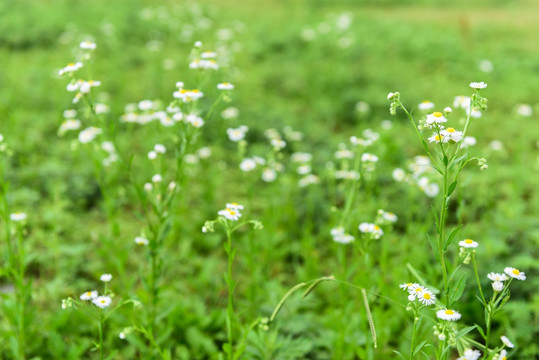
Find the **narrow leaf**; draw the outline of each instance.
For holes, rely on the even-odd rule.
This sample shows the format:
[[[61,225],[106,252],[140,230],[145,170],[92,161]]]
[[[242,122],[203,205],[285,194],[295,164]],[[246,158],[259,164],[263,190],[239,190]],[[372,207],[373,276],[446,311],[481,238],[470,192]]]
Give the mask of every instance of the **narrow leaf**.
[[[455,189],[457,185],[457,181],[456,180],[452,183],[451,183],[448,189],[448,196],[450,196],[453,192]]]
[[[451,244],[463,226],[463,224],[461,224],[452,231],[447,240],[444,247],[444,251],[448,249],[448,248]]]

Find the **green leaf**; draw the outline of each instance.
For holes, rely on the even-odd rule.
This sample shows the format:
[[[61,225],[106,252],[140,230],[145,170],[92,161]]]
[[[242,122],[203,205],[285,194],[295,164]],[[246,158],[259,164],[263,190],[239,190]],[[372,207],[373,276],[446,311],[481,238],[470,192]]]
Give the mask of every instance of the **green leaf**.
[[[455,189],[457,185],[457,181],[456,180],[452,183],[451,183],[448,189],[448,193],[447,196],[450,196],[453,192]]]
[[[440,251],[437,242],[433,239],[431,238],[429,234],[427,234],[427,237],[431,246],[435,256],[439,263],[440,259]]]
[[[405,356],[398,351],[397,350],[393,350],[393,352],[397,354],[401,359],[406,360]]]
[[[463,274],[456,283],[453,284],[449,283],[448,300],[448,306],[451,307],[453,303],[455,303],[462,295],[464,291],[466,283],[466,276],[467,275]]]
[[[457,332],[457,333],[455,336],[455,337],[457,340],[461,337],[467,334],[477,327],[479,326],[477,325],[472,326],[466,327]]]
[[[311,291],[319,284],[324,281],[331,281],[335,280],[335,278],[332,274],[332,276],[323,277],[315,280],[313,282],[304,293],[302,297],[303,298],[310,294]]]
[[[417,345],[414,350],[412,355],[414,356],[424,347],[427,342],[427,340],[424,340],[424,341]]]
[[[484,339],[486,340],[486,336],[484,331],[480,325],[476,324],[475,325],[476,328],[483,338]]]
[[[447,240],[444,247],[444,251],[448,249],[448,248],[451,244],[463,226],[463,224],[461,224],[452,231]]]
[[[447,155],[444,155],[442,161],[445,166],[447,166],[449,161]]]

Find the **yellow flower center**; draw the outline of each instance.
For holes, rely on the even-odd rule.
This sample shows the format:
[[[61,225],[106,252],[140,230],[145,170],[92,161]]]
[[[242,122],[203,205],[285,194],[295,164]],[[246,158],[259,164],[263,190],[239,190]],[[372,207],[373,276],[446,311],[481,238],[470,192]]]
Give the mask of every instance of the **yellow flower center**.
[[[100,301],[101,304],[105,304],[107,302],[103,299],[101,300]]]
[[[470,239],[466,239],[465,242],[465,243],[470,244],[474,243],[472,242],[474,241]]]
[[[412,286],[412,283],[407,283],[406,286]]]
[[[520,271],[516,269],[513,269],[512,272],[514,275],[519,275],[520,273]]]
[[[453,315],[454,313],[454,311],[452,310],[445,310],[445,314],[448,315]]]
[[[443,136],[441,135],[436,135],[435,138],[436,141],[441,141],[443,138]]]
[[[423,290],[420,288],[416,288],[415,290],[416,292],[420,292]]]
[[[450,133],[454,133],[456,130],[453,128],[447,128],[446,131]]]
[[[197,89],[192,90],[193,93],[199,93],[199,90]]]
[[[240,204],[236,203],[230,203],[234,206],[238,206]]]
[[[432,115],[436,117],[441,117],[444,115],[440,112],[434,112]]]
[[[380,229],[381,228],[377,225],[375,225],[374,228],[374,230],[379,231]]]
[[[421,102],[424,104],[427,104],[431,102],[429,100],[425,100]]]
[[[86,294],[87,296],[91,296],[93,294],[91,292],[87,292]]]
[[[235,211],[231,209],[227,209],[230,215],[232,215],[232,216],[236,214],[236,212]]]
[[[425,293],[424,295],[423,293],[423,297],[428,300],[432,298],[431,297],[429,293]]]
[[[503,360],[507,360],[507,357],[505,356],[501,359]]]

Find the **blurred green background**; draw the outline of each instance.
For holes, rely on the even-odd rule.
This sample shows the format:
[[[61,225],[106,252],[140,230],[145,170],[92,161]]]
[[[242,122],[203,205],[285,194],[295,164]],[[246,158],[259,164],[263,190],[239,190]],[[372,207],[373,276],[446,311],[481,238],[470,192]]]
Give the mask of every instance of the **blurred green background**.
[[[94,78],[101,81],[111,109],[110,119],[119,119],[126,104],[146,99],[171,101],[176,81],[194,82],[189,56],[194,41],[201,40],[205,49],[226,49],[231,64],[216,74],[216,82],[229,81],[236,85],[230,105],[240,109],[239,119],[206,124],[201,142],[212,147],[212,158],[189,171],[189,190],[182,202],[171,245],[163,301],[172,305],[163,326],[167,329],[163,342],[180,360],[213,358],[225,336],[223,311],[226,300],[221,274],[225,261],[218,235],[200,236],[200,226],[233,197],[250,203],[252,217],[264,221],[264,231],[244,236],[237,257],[239,318],[246,324],[261,315],[268,316],[283,294],[294,284],[338,271],[337,249],[330,239],[331,209],[340,199],[324,186],[298,190],[291,175],[271,184],[251,181],[238,171],[234,146],[225,138],[224,129],[244,124],[250,127],[249,142],[254,152],[264,152],[263,130],[288,126],[304,133],[304,140],[288,151],[312,152],[314,173],[323,173],[339,143],[369,127],[383,136],[373,150],[380,158],[375,192],[359,201],[358,222],[380,207],[398,214],[400,220],[386,240],[391,244],[389,267],[371,270],[380,294],[393,300],[373,299],[372,308],[378,328],[379,348],[372,350],[359,292],[325,283],[305,300],[296,299],[284,309],[277,330],[250,336],[247,359],[331,359],[340,350],[340,358],[391,359],[393,349],[406,349],[411,322],[397,284],[411,280],[405,264],[411,263],[430,279],[439,276],[424,233],[432,230],[429,199],[391,180],[391,172],[422,151],[408,120],[398,113],[391,130],[381,131],[380,122],[389,118],[387,92],[398,90],[409,109],[428,99],[441,109],[452,104],[455,95],[470,95],[470,81],[485,81],[489,108],[470,130],[479,143],[470,152],[488,159],[489,169],[483,173],[472,166],[463,177],[459,213],[466,235],[482,243],[478,259],[482,274],[512,266],[525,269],[529,280],[515,285],[506,312],[496,319],[495,335],[507,334],[517,345],[516,359],[536,359],[539,355],[539,296],[535,291],[538,285],[539,205],[539,42],[539,1],[406,1],[402,0],[358,1],[263,1],[233,0],[188,2],[172,1],[56,1],[2,0],[0,8],[0,132],[13,152],[9,158],[2,154],[10,187],[11,208],[29,213],[28,245],[33,286],[30,358],[61,359],[90,358],[94,329],[81,314],[62,312],[60,299],[75,295],[95,285],[98,273],[115,273],[114,291],[125,298],[137,296],[137,273],[146,259],[131,246],[142,225],[131,206],[124,173],[112,169],[119,196],[117,204],[122,243],[102,245],[109,228],[92,166],[81,149],[75,151],[69,138],[56,136],[63,110],[72,107],[70,94],[65,91],[66,81],[57,77],[57,71],[73,59],[79,42],[89,39],[99,44],[91,67]],[[165,136],[159,129],[125,129],[124,148],[140,155]],[[116,358],[129,359],[140,357],[136,343],[123,341],[113,335],[129,324],[129,314],[120,312],[111,322],[108,346],[119,350]],[[475,298],[470,271],[468,290],[460,309],[470,324],[483,321]],[[1,343],[9,343],[9,324],[0,318]],[[306,238],[316,246],[316,254],[301,253]],[[518,104],[530,104],[532,116],[518,115]],[[344,336],[335,324],[345,316],[349,319]],[[316,267],[306,268],[305,257],[316,257]],[[0,348],[0,358],[11,358],[7,345]],[[356,111],[358,101],[368,103],[368,112]],[[430,325],[426,323],[421,334],[432,337]],[[492,149],[494,139],[502,142],[501,150]],[[254,274],[247,271],[255,264],[262,264]]]

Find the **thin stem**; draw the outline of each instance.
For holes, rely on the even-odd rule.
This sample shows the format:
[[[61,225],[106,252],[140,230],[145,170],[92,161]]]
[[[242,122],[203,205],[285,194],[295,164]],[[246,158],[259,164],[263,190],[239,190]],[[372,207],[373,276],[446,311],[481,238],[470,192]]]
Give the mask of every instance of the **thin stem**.
[[[228,359],[231,360],[233,359],[233,337],[232,326],[234,318],[233,294],[234,288],[234,284],[232,278],[232,268],[234,257],[232,246],[231,231],[227,228],[227,251],[228,259],[227,276],[228,294],[227,317],[227,333],[229,349],[228,350]]]
[[[410,348],[410,355],[409,359],[412,360],[414,356],[414,350],[415,340],[417,328],[417,315],[415,311],[414,312],[414,321],[413,325],[412,338]]]
[[[471,255],[476,279],[478,288],[482,299],[484,304],[486,304],[486,301],[484,296],[479,278],[476,262],[475,258],[475,254],[473,251]]]
[[[448,189],[447,185],[448,175],[448,169],[447,165],[444,165],[443,180],[443,196],[441,204],[440,214],[438,228],[439,238],[438,242],[438,246],[440,253],[440,262],[442,270],[443,279],[444,285],[444,293],[447,298],[448,287],[447,270],[445,262],[444,238],[445,226],[447,214],[446,215],[447,205],[447,193]]]
[[[99,343],[100,359],[103,360],[104,358],[103,339],[103,313],[104,312],[100,311],[99,322],[98,331],[99,329]]]

